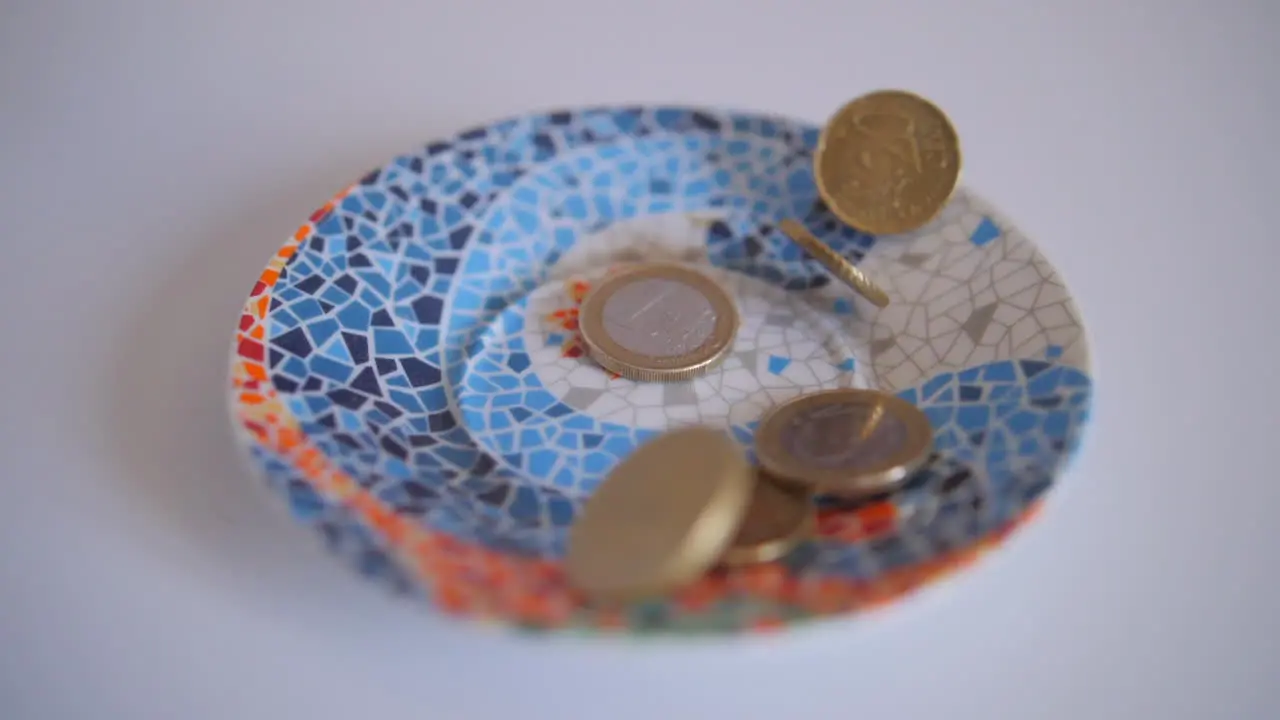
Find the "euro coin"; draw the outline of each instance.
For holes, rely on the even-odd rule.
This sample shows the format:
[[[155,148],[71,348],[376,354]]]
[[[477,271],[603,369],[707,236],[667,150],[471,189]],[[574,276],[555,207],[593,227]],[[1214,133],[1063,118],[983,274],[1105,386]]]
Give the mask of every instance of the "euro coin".
[[[881,90],[856,98],[838,110],[822,131],[815,154],[814,173],[819,193],[830,210],[846,224],[873,235],[905,233],[928,223],[944,208],[957,184],[962,164],[958,135],[950,120],[938,107],[918,95],[898,90]]]
[[[816,259],[836,277],[878,307],[885,307],[890,303],[888,294],[851,262],[838,253],[811,233],[799,222],[789,219],[785,219],[778,223],[778,228],[794,242],[802,247],[808,254]]]
[[[609,371],[636,381],[674,381],[687,380],[705,373],[724,359],[732,348],[739,325],[738,311],[728,292],[709,277],[686,265],[666,263],[650,263],[627,269],[609,277],[593,289],[583,301],[579,314],[580,331],[589,357]]]
[[[724,431],[697,427],[670,431],[638,447],[613,470],[586,501],[570,529],[565,566],[568,581],[590,597],[607,602],[628,602],[658,595],[696,580],[722,557],[741,524],[751,498],[755,474],[738,446]]]
[[[864,497],[896,488],[926,461],[933,446],[933,431],[927,416],[913,404],[896,396],[872,390],[845,388],[803,395],[776,407],[761,420],[756,433],[756,452],[760,464],[780,482],[823,494],[852,498]]]
[[[722,559],[723,565],[734,566],[774,561],[785,556],[800,543],[812,535],[816,522],[814,507],[809,493],[778,485],[764,472],[758,471],[749,506],[732,542]]]

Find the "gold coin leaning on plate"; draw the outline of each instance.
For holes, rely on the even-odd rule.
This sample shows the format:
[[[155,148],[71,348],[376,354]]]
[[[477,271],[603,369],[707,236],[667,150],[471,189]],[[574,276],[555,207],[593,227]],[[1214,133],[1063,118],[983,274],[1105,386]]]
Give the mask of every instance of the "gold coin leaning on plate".
[[[586,296],[579,310],[579,327],[589,357],[608,370],[627,378],[639,381],[680,381],[699,376],[721,362],[732,348],[739,324],[739,315],[732,298],[719,284],[689,266],[671,263],[650,263],[627,269],[605,279]]]
[[[750,504],[729,548],[720,561],[727,566],[736,566],[774,561],[785,556],[800,543],[812,535],[816,525],[816,519],[810,493],[776,484],[768,474],[758,469]]]
[[[939,108],[920,96],[900,90],[881,90],[856,98],[838,110],[822,131],[815,154],[814,173],[818,191],[830,210],[848,225],[871,234],[898,234],[918,228],[933,220],[945,205],[957,185],[961,168],[961,154],[958,136],[948,117]]]
[[[778,228],[793,241],[821,263],[835,276],[878,307],[886,307],[890,301],[888,294],[851,262],[838,253],[811,233],[800,222],[790,219],[784,219],[778,223]]]
[[[913,404],[896,396],[872,390],[846,388],[817,392],[799,397],[773,408],[761,421],[756,432],[756,451],[759,462],[780,483],[808,489],[820,494],[856,499],[894,489],[925,462],[933,446],[933,429],[926,415]]]
[[[567,578],[575,587],[595,599],[610,602],[624,602],[644,599],[679,587],[697,579],[724,555],[743,519],[751,499],[755,474],[736,443],[723,431],[705,428],[687,428],[669,432],[643,445],[621,462],[587,500],[570,530],[566,563]]]

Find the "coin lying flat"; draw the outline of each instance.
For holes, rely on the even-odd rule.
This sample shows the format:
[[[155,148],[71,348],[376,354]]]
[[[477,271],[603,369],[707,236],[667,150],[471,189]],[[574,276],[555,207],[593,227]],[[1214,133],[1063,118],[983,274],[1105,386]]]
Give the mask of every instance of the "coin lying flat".
[[[780,482],[813,489],[818,493],[856,498],[892,489],[923,464],[932,448],[932,427],[924,413],[911,403],[889,394],[863,389],[837,389],[804,395],[776,407],[761,420],[756,433],[756,451],[760,464]]]
[[[811,233],[800,223],[791,219],[784,219],[777,224],[779,229],[808,253],[820,262],[835,276],[878,307],[885,307],[890,303],[889,295],[853,264]]]
[[[819,193],[834,214],[849,225],[872,234],[896,234],[919,228],[934,218],[946,204],[959,180],[961,157],[958,135],[947,116],[928,100],[904,91],[882,90],[855,99],[838,110],[824,128],[815,153],[814,174]]]
[[[583,301],[579,313],[580,331],[589,356],[604,368],[629,379],[643,381],[672,381],[685,380],[701,375],[724,359],[733,346],[739,323],[738,312],[731,297],[719,284],[688,266],[655,262],[619,272],[597,285]]]
[[[665,592],[697,579],[723,556],[743,518],[751,498],[755,474],[734,441],[722,431],[703,428],[688,428],[668,432],[634,450],[605,480],[587,500],[570,530],[565,572],[570,582],[584,593],[603,601],[630,601]]]
[[[812,534],[815,526],[815,512],[809,493],[779,486],[765,473],[758,471],[749,506],[733,540],[721,560],[724,565],[733,566],[774,561],[784,556]]]

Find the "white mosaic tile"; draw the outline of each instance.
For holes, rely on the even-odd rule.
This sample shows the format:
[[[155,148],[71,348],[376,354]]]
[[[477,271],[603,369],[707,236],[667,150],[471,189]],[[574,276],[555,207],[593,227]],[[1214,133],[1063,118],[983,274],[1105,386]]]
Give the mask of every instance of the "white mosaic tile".
[[[852,344],[839,325],[810,303],[808,294],[785,291],[764,281],[712,266],[707,260],[705,237],[708,214],[698,217],[674,214],[645,217],[611,226],[608,230],[586,237],[569,249],[554,267],[550,281],[534,291],[527,302],[524,341],[543,386],[568,405],[603,421],[658,430],[677,424],[695,422],[717,425],[752,422],[771,405],[801,393],[818,389],[870,385],[869,379],[862,375]],[[638,383],[608,374],[583,354],[574,330],[552,314],[575,308],[574,283],[599,281],[612,265],[640,260],[687,261],[730,290],[740,313],[740,330],[727,360],[706,375],[684,384]],[[577,357],[565,357],[571,348],[576,348]]]

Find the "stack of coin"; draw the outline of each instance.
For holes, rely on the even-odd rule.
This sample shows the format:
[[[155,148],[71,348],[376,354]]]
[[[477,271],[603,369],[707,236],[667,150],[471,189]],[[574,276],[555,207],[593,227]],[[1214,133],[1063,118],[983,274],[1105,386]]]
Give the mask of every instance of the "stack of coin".
[[[928,420],[918,409],[900,398],[868,390],[837,390],[806,395],[777,407],[762,422],[756,434],[761,467],[752,468],[734,441],[722,431],[699,427],[673,430],[638,448],[613,471],[585,504],[570,533],[566,567],[569,580],[590,596],[603,601],[626,602],[657,595],[692,582],[713,567],[769,562],[782,558],[811,535],[815,527],[814,493],[851,498],[880,492],[902,481],[926,459],[932,443]]]
[[[719,563],[734,564],[778,559],[810,532],[813,512],[809,497],[761,481],[731,437],[720,431],[696,426],[669,432],[642,446],[621,463],[587,501],[570,532],[566,566],[568,578],[582,591],[603,601],[626,602],[656,595],[691,582]]]
[[[863,95],[840,108],[822,130],[814,160],[814,173],[819,195],[834,215],[851,227],[876,235],[904,233],[927,224],[943,209],[957,185],[961,167],[959,137],[947,116],[930,101],[906,91],[884,90]],[[778,227],[837,277],[880,308],[889,304],[889,296],[860,270],[794,220],[784,220]]]

